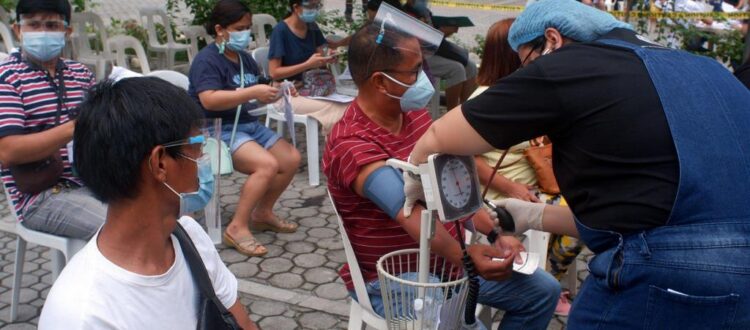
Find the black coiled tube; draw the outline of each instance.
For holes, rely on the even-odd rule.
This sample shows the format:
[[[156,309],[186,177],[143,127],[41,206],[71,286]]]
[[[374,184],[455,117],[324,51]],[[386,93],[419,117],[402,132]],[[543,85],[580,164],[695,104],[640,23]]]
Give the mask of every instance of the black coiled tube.
[[[468,275],[468,291],[466,303],[464,319],[467,325],[471,325],[477,322],[475,316],[479,293],[479,283],[474,263],[468,253],[466,247],[463,237],[463,229],[459,220],[456,224],[459,238],[459,242],[463,253],[463,257],[462,259],[464,268]]]

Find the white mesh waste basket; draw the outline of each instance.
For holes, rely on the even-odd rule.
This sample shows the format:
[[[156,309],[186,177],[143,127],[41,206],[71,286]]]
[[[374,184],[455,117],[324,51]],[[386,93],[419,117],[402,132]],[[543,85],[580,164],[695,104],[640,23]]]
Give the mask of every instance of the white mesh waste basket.
[[[426,283],[419,283],[418,278],[418,271],[419,249],[406,249],[389,253],[380,258],[377,263],[377,268],[385,312],[385,319],[389,329],[420,329],[424,330],[441,329],[460,329],[468,288],[468,281],[461,267],[452,265],[444,259],[433,254],[430,259],[430,274]]]

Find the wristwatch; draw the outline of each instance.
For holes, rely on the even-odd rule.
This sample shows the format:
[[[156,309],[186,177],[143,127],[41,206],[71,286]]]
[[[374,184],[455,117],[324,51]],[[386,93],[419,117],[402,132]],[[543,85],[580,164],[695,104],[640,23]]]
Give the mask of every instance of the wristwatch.
[[[493,230],[486,235],[488,240],[491,244],[494,244],[497,239],[502,233],[502,229],[499,227],[494,227]]]

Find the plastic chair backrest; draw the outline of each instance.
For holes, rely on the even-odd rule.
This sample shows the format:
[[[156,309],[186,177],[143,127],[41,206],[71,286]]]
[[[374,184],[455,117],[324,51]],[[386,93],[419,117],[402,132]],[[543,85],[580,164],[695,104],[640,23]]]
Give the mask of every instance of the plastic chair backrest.
[[[190,48],[189,46],[188,52],[189,62],[192,63],[192,61],[199,51],[199,39],[204,39],[207,44],[212,42],[214,40],[208,34],[203,26],[197,25],[192,25],[190,26],[186,26],[180,27],[180,30],[185,36],[189,41]]]
[[[147,75],[150,71],[150,67],[148,62],[148,58],[142,45],[138,39],[130,36],[120,35],[108,38],[107,42],[113,53],[113,57],[117,66],[120,66],[126,68],[130,68],[127,58],[126,49],[133,49],[135,52],[140,64],[142,73]]]
[[[329,199],[335,212],[337,219],[338,219],[339,231],[341,235],[347,261],[357,297],[357,300],[362,308],[376,315],[373,311],[369,296],[366,290],[366,284],[363,277],[357,260],[350,242],[341,217],[336,209],[333,199],[329,191],[327,191]],[[352,303],[357,303],[353,301]]]
[[[71,25],[74,31],[73,45],[77,56],[91,56],[100,52],[91,48],[90,37],[88,31],[88,27],[91,26],[95,32],[101,38],[102,44],[102,55],[107,59],[110,55],[110,48],[108,44],[103,41],[108,40],[107,30],[100,16],[92,12],[78,12],[72,14],[71,21]]]
[[[139,13],[141,18],[141,22],[147,31],[149,46],[154,47],[163,45],[159,40],[157,34],[155,18],[159,18],[165,30],[167,39],[167,44],[175,44],[172,33],[171,21],[170,21],[166,11],[162,8],[157,6],[148,6],[139,8]]]
[[[255,37],[256,47],[263,47],[268,45],[268,38],[265,27],[266,25],[270,25],[272,30],[277,23],[276,19],[272,16],[267,14],[256,14],[252,16],[253,25],[252,26],[252,32]]]
[[[253,50],[252,55],[262,72],[263,75],[270,77],[269,66],[269,62],[268,58],[269,48],[267,47],[259,47]]]
[[[9,57],[10,57],[10,55],[6,53],[2,52],[0,52],[0,62],[3,61]]]
[[[3,43],[2,43],[4,51],[4,52],[9,53],[15,48],[14,41],[14,36],[9,26],[4,23],[0,23],[0,38],[2,38]]]
[[[179,72],[170,70],[159,70],[153,71],[145,75],[147,76],[156,77],[164,80],[169,82],[178,87],[183,88],[186,92],[189,87],[189,78],[185,75]]]

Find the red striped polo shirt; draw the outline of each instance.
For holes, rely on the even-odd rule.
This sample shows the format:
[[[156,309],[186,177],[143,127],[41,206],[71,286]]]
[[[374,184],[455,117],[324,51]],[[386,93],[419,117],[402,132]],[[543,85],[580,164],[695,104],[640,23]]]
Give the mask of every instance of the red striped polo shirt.
[[[328,187],[346,230],[366,282],[377,279],[376,261],[382,256],[393,251],[411,248],[418,248],[418,245],[399,224],[368,199],[360,196],[352,189],[352,185],[363,166],[378,161],[394,158],[406,160],[419,138],[424,134],[431,124],[431,118],[427,111],[423,110],[405,113],[401,133],[396,136],[371,120],[364,114],[355,99],[341,119],[333,128],[328,138],[323,158],[323,169],[328,178]],[[353,290],[353,285],[348,264],[343,266],[339,273],[349,290]],[[455,227],[452,222],[444,226],[456,238]]]
[[[0,64],[0,137],[24,134],[31,130],[54,125],[57,108],[57,95],[55,89],[50,85],[46,71],[32,67],[25,61],[21,59],[20,53],[14,52],[8,59]],[[60,124],[69,121],[68,112],[79,105],[84,98],[84,94],[94,83],[94,75],[82,64],[69,60],[63,60],[63,77],[65,84],[66,95],[61,113]],[[34,202],[38,195],[23,194],[15,188],[15,182],[8,169],[0,166],[0,178],[9,194],[17,215],[21,221],[26,207]],[[81,186],[80,180],[73,175],[67,149],[64,145],[60,150],[64,166],[64,171],[61,179]]]

